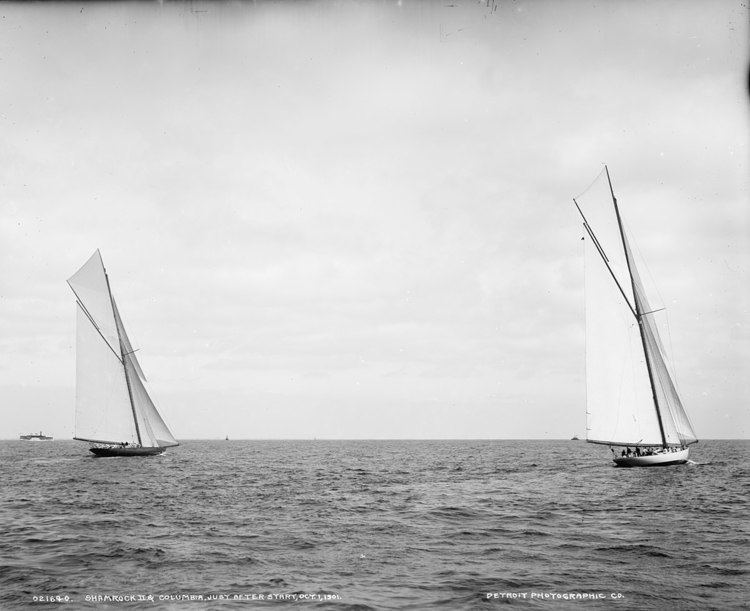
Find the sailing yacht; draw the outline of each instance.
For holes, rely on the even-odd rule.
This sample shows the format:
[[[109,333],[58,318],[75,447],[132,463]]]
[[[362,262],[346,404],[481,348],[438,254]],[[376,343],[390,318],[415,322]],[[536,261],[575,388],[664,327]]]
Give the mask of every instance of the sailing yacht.
[[[127,334],[110,288],[109,279],[98,249],[79,270],[67,281],[77,300],[76,367],[76,398],[75,439],[90,443],[90,451],[98,456],[148,456],[162,453],[169,447],[179,445],[157,410],[145,387],[146,379]]]
[[[691,444],[698,441],[692,425],[679,397],[656,319],[665,308],[653,308],[647,296],[631,238],[625,228],[607,166],[590,187],[573,201],[583,221],[585,249],[586,365],[587,442],[612,446],[614,464],[619,467],[639,467],[673,465],[687,462]]]

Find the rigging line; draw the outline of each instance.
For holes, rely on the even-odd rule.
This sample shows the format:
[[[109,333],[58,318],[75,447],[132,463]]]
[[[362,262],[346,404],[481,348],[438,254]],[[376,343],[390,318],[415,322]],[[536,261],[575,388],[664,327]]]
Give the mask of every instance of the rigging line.
[[[582,259],[583,263],[584,293],[583,298],[584,320],[585,322],[587,317],[586,290],[587,290],[586,283],[587,276],[586,271],[586,250],[585,237],[582,237],[583,245],[582,244],[583,255]],[[585,412],[585,424],[586,436],[588,439],[588,431],[591,430],[589,426],[589,413],[588,409],[589,403],[588,388],[588,384],[584,382],[584,393],[586,409]],[[584,327],[584,371],[585,373],[588,361],[588,345],[589,341]]]
[[[609,260],[590,226],[588,223],[584,222],[584,226],[591,237],[594,243],[605,263],[609,263]]]
[[[634,308],[630,303],[623,289],[606,259],[603,254],[600,250],[600,255],[602,256],[604,263],[618,288],[622,296],[631,312],[636,319],[639,320],[639,316]],[[584,227],[594,241],[596,240],[591,230],[586,222],[584,222]]]
[[[594,234],[586,218],[577,202],[575,198],[573,198],[574,203],[580,215],[584,221],[584,226],[586,226],[588,231],[605,262],[609,262],[609,260],[601,245],[599,241]]]
[[[679,386],[677,378],[677,369],[676,358],[671,335],[671,325],[669,319],[669,311],[665,315],[666,319],[665,324],[669,342],[668,365],[668,370],[671,376],[675,389],[679,394]],[[640,247],[637,241],[632,237],[632,233],[628,231],[631,235],[631,241],[635,247],[639,257],[645,268],[650,281],[650,285],[655,291],[658,298],[661,303],[666,303],[660,292],[658,284],[657,284],[646,259],[642,254]]]
[[[678,402],[678,409],[684,416],[690,429],[693,430],[693,425],[681,402],[677,378],[677,369],[674,356],[674,351],[671,333],[671,326],[669,320],[669,314],[667,310],[665,317],[666,334],[669,341],[669,351],[667,351],[662,341],[658,326],[653,322],[654,327],[650,331],[661,359],[664,373],[667,377],[670,391]],[[654,290],[660,302],[664,304],[664,300],[648,264],[641,252],[638,243],[631,237],[628,242],[632,242],[640,261],[645,268],[651,286]],[[668,407],[675,426],[678,418],[671,411],[671,402],[667,399]],[[664,307],[651,312],[655,312],[668,309]],[[645,287],[641,285],[641,290],[645,292]],[[668,396],[665,390],[665,397]]]
[[[647,260],[643,255],[639,245],[635,239],[634,235],[630,230],[627,224],[623,220],[623,225],[628,236],[628,242],[632,249],[634,247],[639,259],[638,263],[644,266],[650,282],[649,288],[654,290],[660,303],[666,303],[660,292],[659,287],[654,278]]]
[[[685,410],[679,395],[673,376],[662,354],[661,359],[661,365],[659,371],[659,375],[662,385],[662,389],[667,399],[667,406],[675,426],[678,436],[683,442],[685,437],[680,427],[680,423],[686,424],[690,432],[694,433],[694,428],[691,419]],[[649,332],[653,335],[653,329]]]
[[[575,198],[573,198],[574,203],[578,211],[584,222],[584,227],[589,235],[590,235],[602,258],[625,301],[634,317],[638,320],[638,314],[631,304],[610,266],[607,258],[587,220]]]
[[[127,347],[132,348],[132,344],[125,330],[123,322],[119,314],[119,311],[113,299],[114,311],[118,333],[124,337],[124,346]],[[136,357],[130,360],[133,362],[137,376],[146,382],[146,378]],[[124,356],[128,356],[134,353],[141,349],[135,349],[125,353]]]
[[[585,375],[588,365],[588,360],[589,340],[585,325],[589,314],[586,308],[586,286],[588,277],[586,274],[586,236],[581,236],[582,245],[581,245],[583,265],[583,316],[584,320],[583,341],[583,370]],[[583,394],[584,402],[586,406],[586,412],[583,418],[583,425],[586,432],[586,438],[588,439],[590,429],[589,424],[589,387],[584,374]]]
[[[661,391],[665,398],[666,408],[670,423],[673,430],[680,443],[684,443],[685,437],[678,422],[678,415],[676,412],[676,408],[669,399],[669,389],[670,383],[669,374],[664,366],[657,367],[657,378]]]
[[[79,306],[91,323],[92,325],[103,340],[107,346],[112,352],[121,364],[123,364],[121,357],[117,353],[112,347],[110,343],[102,333],[98,326],[96,324],[93,318],[78,298],[75,303]]]
[[[672,341],[671,330],[671,326],[669,322],[669,317],[667,312],[666,317],[666,323],[667,333],[669,340],[669,348],[670,352],[669,357],[673,382],[675,387],[675,391],[679,393],[679,387],[677,377],[677,368],[675,354]]]
[[[677,369],[676,358],[671,333],[671,326],[669,318],[669,311],[665,315],[665,322],[666,332],[669,343],[669,353],[661,346],[665,357],[667,369],[672,379],[675,390],[679,395],[679,386],[677,378]],[[643,255],[639,244],[635,239],[627,224],[623,220],[623,225],[630,236],[629,242],[637,254],[639,259],[646,271],[651,288],[655,291],[657,298],[660,303],[666,303],[655,280],[654,276],[646,259]],[[647,313],[648,314],[667,309],[664,307]],[[645,285],[641,290],[645,290]]]
[[[654,384],[652,368],[646,344],[643,321],[640,315],[639,300],[634,277],[631,261],[632,256],[625,235],[617,201],[614,192],[607,166],[605,165],[606,174],[620,235],[634,298],[635,312],[638,323],[642,346],[651,387],[654,406],[656,412],[663,445],[666,447],[667,443],[665,435],[658,401]]]
[[[133,398],[132,389],[127,366],[125,362],[125,356],[123,346],[123,342],[119,327],[115,317],[115,325],[118,336],[122,358],[121,362],[123,366],[124,374],[133,417],[139,446],[143,446],[135,405]],[[117,310],[106,270],[104,270],[105,279],[112,309],[114,315],[117,311]]]

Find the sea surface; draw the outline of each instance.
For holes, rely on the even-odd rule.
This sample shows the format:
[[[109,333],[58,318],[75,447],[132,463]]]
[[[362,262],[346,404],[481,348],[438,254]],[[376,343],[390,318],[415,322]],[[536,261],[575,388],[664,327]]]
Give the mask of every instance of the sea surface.
[[[750,492],[750,441],[703,441],[692,448],[690,464],[648,469],[613,469],[608,448],[575,441],[187,441],[154,458],[95,458],[84,443],[5,441],[0,442],[0,609],[39,607],[185,609],[276,608],[315,609],[491,609],[495,608],[570,609],[748,609],[748,496]]]

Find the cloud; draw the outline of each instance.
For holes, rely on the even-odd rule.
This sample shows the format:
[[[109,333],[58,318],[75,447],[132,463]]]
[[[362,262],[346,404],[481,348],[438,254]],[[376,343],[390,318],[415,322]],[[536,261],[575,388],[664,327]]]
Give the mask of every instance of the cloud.
[[[682,390],[701,436],[733,435],[748,423],[738,406],[720,424],[711,414],[748,399],[739,372],[749,349],[742,324],[747,308],[747,121],[742,78],[747,26],[735,7],[609,4],[512,3],[488,14],[480,2],[450,9],[428,3],[333,5],[219,4],[194,14],[187,5],[93,5],[81,14],[68,5],[5,7],[3,77],[10,94],[3,122],[0,311],[0,396],[14,384],[66,388],[73,398],[73,305],[64,281],[99,246],[120,308],[160,406],[179,437],[234,436],[568,436],[580,428],[583,409],[583,324],[580,225],[570,200],[609,162],[632,231],[669,306],[678,364],[685,364]]]

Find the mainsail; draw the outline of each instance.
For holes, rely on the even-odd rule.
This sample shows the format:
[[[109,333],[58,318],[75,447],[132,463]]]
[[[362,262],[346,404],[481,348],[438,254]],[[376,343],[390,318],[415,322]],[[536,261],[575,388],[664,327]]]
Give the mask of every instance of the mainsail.
[[[153,403],[144,385],[145,377],[137,360],[116,306],[99,250],[67,281],[77,298],[77,322],[76,405],[75,438],[79,440],[107,444],[125,444],[144,447],[166,447],[178,445]]]
[[[698,441],[679,397],[656,323],[657,310],[652,307],[646,294],[631,246],[623,225],[606,169],[583,195],[573,199],[584,221],[585,237],[586,368],[587,372],[587,441],[617,445],[647,445],[680,446]]]
[[[90,316],[79,302],[77,306],[76,377],[76,403],[75,438],[87,441],[109,443],[114,442],[136,444],[138,439],[132,414],[124,368],[120,359],[102,337]]]

